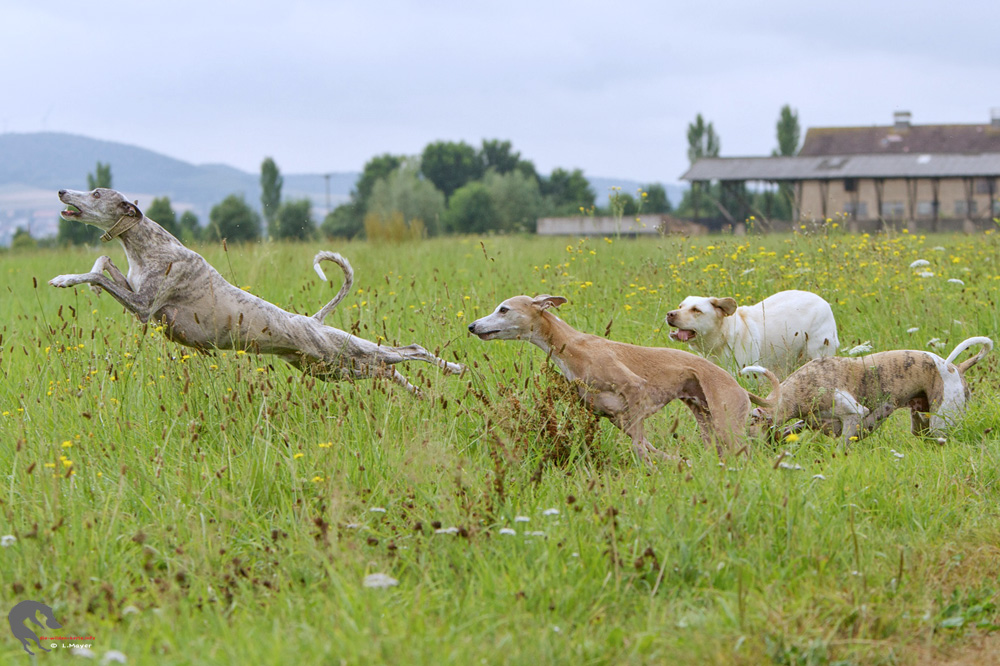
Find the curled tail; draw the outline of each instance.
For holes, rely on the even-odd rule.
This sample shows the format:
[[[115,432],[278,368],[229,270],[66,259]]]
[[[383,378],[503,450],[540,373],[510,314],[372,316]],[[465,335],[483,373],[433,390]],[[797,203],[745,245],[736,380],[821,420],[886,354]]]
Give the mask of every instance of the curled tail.
[[[327,278],[320,265],[322,261],[330,261],[340,266],[344,274],[344,283],[336,296],[315,314],[311,317],[322,323],[327,317],[351,290],[354,277],[353,270],[347,259],[335,252],[321,251],[314,257],[314,270],[325,283]]]
[[[993,343],[991,339],[987,337],[979,336],[981,337],[971,337],[960,343],[947,358],[946,362],[951,363],[969,347],[977,345],[982,345],[983,349],[975,356],[965,361],[958,365],[959,372],[964,374],[967,369],[980,361],[985,355],[991,351],[993,347]]]
[[[768,399],[762,398],[748,391],[748,395],[751,402],[759,407],[772,408],[778,403],[780,396],[780,381],[774,373],[766,368],[759,366],[752,365],[744,367],[740,372],[741,375],[762,374],[769,380],[772,386],[772,392]]]

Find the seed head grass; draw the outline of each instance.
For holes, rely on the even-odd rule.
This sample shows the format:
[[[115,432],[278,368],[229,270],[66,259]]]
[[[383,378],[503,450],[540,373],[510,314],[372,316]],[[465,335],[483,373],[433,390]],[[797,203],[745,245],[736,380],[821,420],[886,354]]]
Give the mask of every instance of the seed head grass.
[[[332,248],[351,259],[357,282],[327,323],[388,345],[416,343],[469,369],[456,378],[419,362],[398,367],[424,395],[418,400],[388,380],[321,382],[272,357],[232,352],[203,353],[168,342],[156,322],[140,323],[105,293],[48,287],[50,276],[89,268],[99,250],[125,264],[117,248],[49,250],[5,255],[0,280],[5,316],[0,325],[0,535],[0,608],[31,598],[51,605],[66,630],[94,636],[94,654],[117,650],[132,663],[727,663],[927,663],[997,652],[1000,539],[1000,355],[991,354],[967,373],[972,395],[967,416],[943,442],[916,439],[902,410],[871,436],[842,450],[838,442],[808,430],[779,442],[755,441],[748,456],[721,460],[704,446],[686,408],[672,404],[646,423],[656,447],[688,460],[649,467],[634,459],[626,436],[583,410],[572,387],[536,347],[521,342],[483,342],[466,334],[468,324],[511,295],[549,293],[570,299],[556,313],[579,330],[641,345],[684,347],[669,340],[664,315],[687,295],[731,296],[748,305],[784,288],[815,291],[833,304],[843,349],[928,349],[944,355],[970,335],[999,336],[1000,247],[997,234],[924,236],[917,234],[849,235],[832,222],[773,236],[635,239],[502,237],[441,239],[385,244],[350,242]],[[320,282],[310,268],[316,245],[197,246],[229,281],[291,311],[310,315],[331,298],[341,282]],[[0,654],[14,659],[21,646],[6,640]]]

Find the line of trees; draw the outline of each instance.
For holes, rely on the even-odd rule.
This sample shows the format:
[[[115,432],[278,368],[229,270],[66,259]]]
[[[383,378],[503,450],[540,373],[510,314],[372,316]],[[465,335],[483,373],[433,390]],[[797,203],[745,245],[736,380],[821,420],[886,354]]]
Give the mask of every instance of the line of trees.
[[[318,236],[396,240],[448,233],[531,232],[538,217],[573,215],[582,213],[634,215],[639,212],[668,213],[674,210],[662,184],[648,184],[638,197],[617,191],[605,209],[597,206],[595,193],[581,170],[557,168],[546,178],[506,140],[484,140],[478,149],[464,142],[439,141],[428,144],[419,156],[384,154],[368,160],[347,202],[330,211],[319,226],[314,219],[310,198],[282,201],[283,178],[275,161],[268,156],[261,164],[261,216],[240,194],[231,194],[211,209],[207,226],[202,228],[196,215],[188,210],[177,216],[168,197],[156,197],[144,212],[183,241],[205,240],[258,241],[265,232],[272,239],[304,240]],[[676,213],[688,217],[715,217],[717,212],[742,210],[744,205],[778,219],[791,219],[792,193],[787,186],[749,193],[744,184],[693,183],[680,202]],[[687,129],[689,163],[720,155],[721,141],[713,126],[699,113]],[[776,128],[778,144],[772,155],[791,156],[797,153],[801,132],[797,113],[787,104],[781,109]],[[58,244],[96,244],[100,230],[76,222],[59,220]],[[89,189],[113,186],[110,165],[98,162],[94,173],[87,175]],[[27,248],[34,242],[26,231],[18,230],[12,244]]]

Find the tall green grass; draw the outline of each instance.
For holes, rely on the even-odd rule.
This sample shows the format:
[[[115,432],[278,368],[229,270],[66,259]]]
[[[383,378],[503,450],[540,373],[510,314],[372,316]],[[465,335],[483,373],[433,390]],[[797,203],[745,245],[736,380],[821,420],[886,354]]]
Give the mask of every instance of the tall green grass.
[[[469,368],[460,378],[416,362],[399,369],[424,391],[421,400],[384,381],[320,383],[273,358],[230,353],[203,355],[166,341],[153,324],[142,326],[108,295],[48,287],[52,275],[86,271],[103,248],[6,255],[0,273],[5,315],[0,325],[0,534],[17,538],[0,552],[0,609],[30,598],[52,605],[68,636],[94,636],[93,651],[121,650],[132,663],[600,663],[873,664],[918,663],[996,645],[1000,534],[998,357],[995,353],[968,372],[973,394],[968,417],[944,446],[911,437],[903,412],[844,456],[832,440],[811,432],[776,449],[759,442],[749,457],[722,462],[703,447],[688,411],[674,404],[649,421],[653,443],[691,459],[691,465],[644,466],[633,459],[626,436],[583,411],[539,350],[523,343],[485,343],[466,335],[466,325],[512,294],[552,293],[570,298],[558,314],[578,329],[637,344],[671,346],[662,317],[687,294],[733,295],[745,305],[786,287],[813,290],[834,304],[842,347],[935,349],[943,355],[972,334],[997,338],[1000,247],[997,236],[843,236],[832,225],[787,236],[639,239],[465,238],[394,244],[207,246],[196,248],[232,282],[295,312],[314,313],[340,286],[317,281],[309,266],[316,249],[335,249],[351,259],[358,281],[328,323],[389,344],[418,343]],[[398,586],[365,588],[367,574],[391,575]],[[27,659],[13,638],[0,642],[3,657]]]

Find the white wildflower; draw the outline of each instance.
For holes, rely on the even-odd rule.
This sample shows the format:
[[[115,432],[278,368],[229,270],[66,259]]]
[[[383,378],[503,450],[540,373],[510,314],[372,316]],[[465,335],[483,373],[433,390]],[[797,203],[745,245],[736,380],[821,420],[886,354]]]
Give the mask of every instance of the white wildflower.
[[[345,528],[352,529],[359,529],[363,527],[364,525],[360,523],[348,523]]]
[[[499,530],[499,534],[504,535],[516,535],[517,533],[515,529],[509,528],[504,527]]]
[[[927,346],[933,348],[937,349],[942,347],[944,343],[938,338],[933,338],[927,342]]]
[[[923,259],[919,259],[912,262],[909,266],[911,269],[920,267],[929,266],[930,262]]]
[[[379,513],[386,513],[386,509],[382,507],[371,507],[368,512]]]
[[[392,587],[399,584],[398,580],[384,573],[374,573],[366,576],[363,582],[363,586],[367,588],[376,588],[378,589]]]
[[[137,614],[141,611],[135,606],[133,605],[129,605],[122,609],[121,613],[123,616],[126,615]]]
[[[448,527],[446,528],[440,528],[435,530],[435,534],[458,534],[459,530],[457,527]]]
[[[952,278],[947,280],[948,283],[956,284],[962,286],[964,286],[965,282],[960,279],[956,278]]]
[[[96,654],[89,648],[85,647],[74,647],[70,649],[70,653],[73,655],[90,659],[96,658]]]
[[[755,271],[755,268],[750,268],[741,272],[741,276],[744,276],[749,274],[750,273]]]
[[[936,246],[932,248],[933,251],[942,252],[947,251],[945,250],[947,249],[942,246]]]
[[[530,537],[544,537],[546,536],[545,532],[541,531],[527,531],[529,532],[525,532],[525,536]]]
[[[527,516],[517,516],[513,519],[515,523],[526,522],[530,522],[530,518]]]
[[[822,474],[815,474],[812,478],[815,480],[826,480],[826,477]]]
[[[929,278],[934,277],[934,273],[930,271],[923,271],[917,274],[917,275],[922,278]]]
[[[897,459],[901,459],[904,458],[904,454],[898,452],[894,449],[890,449],[890,451]]]
[[[910,327],[912,328],[908,328],[906,332],[909,333],[914,333],[919,331],[920,330],[919,327]]]
[[[558,509],[554,508],[550,508],[543,511],[543,515],[546,516],[556,516],[560,515],[560,511]]]
[[[865,341],[865,342],[850,349],[847,353],[852,356],[867,353],[872,351],[873,347],[870,341]]]
[[[0,537],[0,546],[7,548],[13,545],[17,540],[16,536],[10,535],[4,535]]]
[[[101,664],[104,665],[114,662],[123,664],[127,662],[127,658],[125,654],[116,650],[108,650],[101,659]]]
[[[802,466],[795,463],[790,463],[782,461],[778,463],[778,467],[782,469],[791,470],[795,471],[804,469]]]

